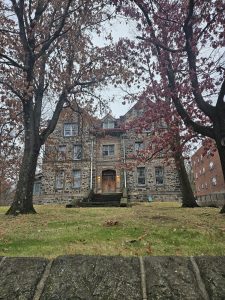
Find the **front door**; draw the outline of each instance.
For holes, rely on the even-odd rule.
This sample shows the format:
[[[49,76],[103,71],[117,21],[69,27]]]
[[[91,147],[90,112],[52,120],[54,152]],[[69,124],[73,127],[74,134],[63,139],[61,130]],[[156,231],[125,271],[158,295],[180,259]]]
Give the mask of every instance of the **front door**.
[[[102,172],[102,192],[105,193],[112,193],[116,191],[116,171],[112,170],[106,170]]]

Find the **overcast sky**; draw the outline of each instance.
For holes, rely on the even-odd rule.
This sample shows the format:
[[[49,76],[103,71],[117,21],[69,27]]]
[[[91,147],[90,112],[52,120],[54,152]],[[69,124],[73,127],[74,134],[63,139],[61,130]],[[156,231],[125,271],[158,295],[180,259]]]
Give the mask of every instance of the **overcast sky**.
[[[118,117],[125,114],[134,104],[135,103],[127,103],[124,105],[122,104],[123,100],[123,96],[126,94],[122,90],[122,89],[111,86],[112,87],[106,87],[102,92],[103,97],[109,99],[113,97],[115,98],[114,102],[111,102],[110,105],[111,110],[114,117]],[[111,21],[112,25],[112,26],[105,27],[106,29],[103,35],[109,33],[111,30],[114,42],[117,42],[120,38],[124,38],[128,37],[133,38],[137,35],[135,25],[135,23],[131,21],[130,20],[128,24],[126,24],[126,19],[121,17],[116,20]],[[107,44],[102,35],[102,37],[95,36],[94,38],[96,45],[101,46],[103,46]],[[125,91],[127,88],[125,85],[123,88]]]

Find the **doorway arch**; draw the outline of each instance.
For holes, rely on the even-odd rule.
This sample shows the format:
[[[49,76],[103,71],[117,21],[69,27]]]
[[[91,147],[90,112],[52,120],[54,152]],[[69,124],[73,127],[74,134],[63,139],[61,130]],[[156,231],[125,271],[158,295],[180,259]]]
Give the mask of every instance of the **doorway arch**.
[[[105,193],[112,193],[116,192],[116,171],[114,170],[109,169],[107,170],[103,170],[102,173],[102,192]]]

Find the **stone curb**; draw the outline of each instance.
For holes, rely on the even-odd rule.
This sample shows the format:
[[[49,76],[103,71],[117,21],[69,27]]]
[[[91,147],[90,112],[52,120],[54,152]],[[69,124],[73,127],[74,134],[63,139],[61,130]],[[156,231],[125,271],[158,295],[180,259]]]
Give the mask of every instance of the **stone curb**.
[[[178,299],[187,300],[221,300],[225,299],[225,257],[153,257],[139,257],[101,256],[90,256],[77,255],[73,256],[60,256],[53,260],[49,260],[41,258],[28,258],[0,257],[0,300],[7,300],[109,300],[128,300],[169,299],[174,300]]]

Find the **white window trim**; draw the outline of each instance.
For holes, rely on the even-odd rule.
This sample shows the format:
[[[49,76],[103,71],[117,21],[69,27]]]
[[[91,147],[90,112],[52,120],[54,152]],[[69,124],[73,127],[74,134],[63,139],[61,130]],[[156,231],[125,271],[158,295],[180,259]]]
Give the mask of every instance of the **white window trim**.
[[[107,119],[103,121],[102,125],[103,129],[111,129],[115,128],[115,121],[111,119]]]
[[[72,123],[64,123],[63,131],[64,137],[70,137],[78,135],[78,123],[74,122],[70,122]],[[66,128],[66,126],[69,126],[69,128]],[[73,127],[74,125],[74,129]]]

